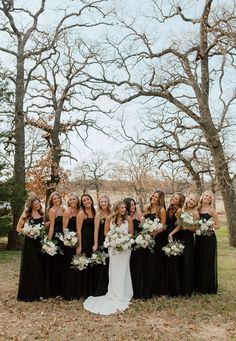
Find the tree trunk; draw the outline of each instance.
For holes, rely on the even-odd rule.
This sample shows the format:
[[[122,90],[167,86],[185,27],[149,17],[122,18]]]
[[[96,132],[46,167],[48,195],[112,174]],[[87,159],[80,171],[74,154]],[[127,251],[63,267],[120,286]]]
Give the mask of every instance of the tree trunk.
[[[216,170],[216,177],[222,194],[225,210],[227,221],[228,232],[229,244],[232,246],[236,247],[236,222],[235,218],[236,206],[236,196],[232,180],[229,173],[228,163],[225,157],[224,151],[222,145],[218,136],[218,132],[217,131],[212,123],[205,131],[205,136],[212,154],[213,160],[214,165]]]
[[[15,230],[20,216],[24,208],[25,198],[26,194],[25,189],[25,141],[24,118],[23,106],[24,98],[24,57],[17,57],[17,73],[16,80],[15,103],[15,116],[14,120],[15,128],[14,136],[15,140],[14,163],[13,178],[13,189],[11,199],[11,203],[13,218],[13,229],[9,232],[8,239],[7,249],[12,250],[19,249],[20,245],[19,239]]]

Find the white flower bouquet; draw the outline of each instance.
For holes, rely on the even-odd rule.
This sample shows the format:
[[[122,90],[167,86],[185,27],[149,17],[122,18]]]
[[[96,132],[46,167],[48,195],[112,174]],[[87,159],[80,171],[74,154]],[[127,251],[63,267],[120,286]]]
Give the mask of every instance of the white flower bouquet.
[[[137,234],[137,235],[134,239],[135,243],[134,250],[136,250],[140,248],[149,248],[149,249],[152,253],[155,245],[155,240],[149,233],[145,231],[141,231],[141,232]]]
[[[91,262],[91,259],[84,254],[80,254],[82,255],[74,255],[71,262],[72,268],[82,271],[82,270],[86,269]]]
[[[76,232],[72,231],[69,231],[69,229],[65,229],[63,233],[57,233],[56,236],[60,241],[62,241],[65,246],[70,247],[77,247],[78,243],[78,238]]]
[[[93,253],[90,258],[90,265],[97,265],[101,264],[102,265],[106,265],[106,259],[108,258],[108,254],[106,252],[102,251],[97,251]]]
[[[196,221],[194,221],[192,216],[186,212],[182,212],[178,218],[178,225],[182,227],[183,230],[187,229],[188,227],[196,225]]]
[[[202,219],[197,222],[196,235],[200,236],[201,235],[211,236],[214,233],[215,229],[215,223],[213,219],[212,218],[208,219],[210,220]]]
[[[52,256],[56,255],[59,251],[59,250],[58,246],[57,246],[55,241],[51,240],[50,241],[46,235],[42,241],[41,240],[42,247],[41,251],[43,252],[41,253],[45,253],[51,256]]]
[[[160,224],[160,220],[157,218],[153,220],[152,220],[149,218],[145,219],[144,219],[141,224],[142,230],[149,233],[154,233],[158,231],[158,229],[160,229],[164,228],[164,226],[161,222]]]
[[[128,234],[121,230],[117,227],[107,233],[103,246],[106,248],[110,249],[112,252],[113,253],[119,252],[130,249],[134,243],[134,239],[132,238],[131,234]]]
[[[171,240],[167,245],[162,248],[162,249],[168,257],[174,255],[172,256],[177,256],[182,254],[184,251],[185,246],[180,241],[176,240]]]
[[[32,223],[34,222],[28,221],[24,223],[23,231],[21,233],[28,237],[33,239],[37,239],[39,237],[43,237],[44,232],[45,232],[43,223],[36,224]]]

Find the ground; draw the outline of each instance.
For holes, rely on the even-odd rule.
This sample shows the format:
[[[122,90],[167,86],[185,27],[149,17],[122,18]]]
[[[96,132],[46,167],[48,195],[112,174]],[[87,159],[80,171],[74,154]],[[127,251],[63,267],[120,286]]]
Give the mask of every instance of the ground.
[[[60,341],[69,340],[90,341],[94,340],[99,341],[164,340],[218,340],[222,341],[236,340],[236,288],[235,284],[236,270],[236,249],[228,246],[226,229],[224,228],[217,233],[219,250],[219,295],[194,296],[190,298],[169,298],[163,297],[145,301],[137,300],[132,301],[130,308],[124,313],[106,317],[95,315],[85,311],[81,301],[66,302],[59,299],[49,300],[45,302],[25,303],[16,301],[16,294],[19,274],[20,256],[19,252],[0,251],[0,341],[11,340],[39,340]]]

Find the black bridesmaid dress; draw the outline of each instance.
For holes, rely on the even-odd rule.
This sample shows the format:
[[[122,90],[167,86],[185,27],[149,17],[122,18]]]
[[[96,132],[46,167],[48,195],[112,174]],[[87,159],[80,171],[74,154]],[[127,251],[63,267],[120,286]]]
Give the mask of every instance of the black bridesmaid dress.
[[[156,235],[155,237],[154,258],[154,265],[153,286],[153,296],[160,296],[165,294],[165,283],[164,279],[165,273],[165,263],[166,257],[164,252],[162,249],[166,244],[166,235],[165,230]]]
[[[19,283],[17,298],[18,301],[38,301],[44,297],[44,288],[43,265],[43,256],[41,252],[41,245],[39,239],[33,239],[25,236],[22,251],[21,263]],[[38,224],[43,222],[43,218],[34,219],[32,218],[31,220],[33,224]]]
[[[181,295],[180,267],[180,257],[182,256],[166,256],[165,254],[164,264],[165,268],[164,283],[165,290],[164,294],[168,296],[173,297]],[[169,210],[167,210],[166,231],[165,230],[166,246],[168,243],[168,236],[176,227],[176,223],[177,219],[175,215],[170,214]],[[173,235],[173,239],[175,240],[179,240],[179,232],[178,232]]]
[[[208,236],[204,235],[196,236],[195,242],[194,263],[194,284],[196,293],[205,294],[217,294],[218,285],[217,272],[217,241],[215,233],[211,234],[213,235]],[[200,218],[208,220],[212,218],[210,214],[206,213],[200,213]]]
[[[93,296],[95,291],[96,281],[96,279],[94,273],[94,267],[88,266],[87,268],[81,271],[79,270],[75,270],[77,271],[76,278],[76,295],[77,299],[82,298],[86,298],[89,296]],[[87,257],[91,257],[92,251],[93,253],[92,248],[94,244],[94,218],[90,218],[88,217],[84,219],[82,226],[81,234],[82,242],[82,251],[81,253],[86,255]]]
[[[63,284],[62,295],[65,300],[70,300],[77,299],[76,292],[76,281],[77,271],[71,267],[72,256],[76,254],[76,248],[68,247],[69,246],[64,246],[64,263],[63,280]],[[72,216],[69,220],[67,229],[70,231],[76,232],[76,216]]]
[[[107,258],[106,261],[106,265],[95,265],[94,268],[94,273],[93,271],[95,287],[94,296],[101,296],[106,294],[107,293],[108,285],[108,276],[109,258]],[[103,245],[105,238],[104,231],[105,223],[105,219],[102,219],[100,222],[98,236],[98,248],[99,250],[103,249]],[[108,252],[107,249],[106,252]]]
[[[134,298],[144,298],[144,286],[145,276],[146,258],[147,252],[151,252],[148,249],[140,248],[136,250],[132,250],[131,254],[130,263],[130,267],[131,275],[133,290],[134,294],[133,295]],[[136,219],[133,220],[134,228],[134,235],[140,232],[142,229],[140,226],[140,222]]]
[[[45,293],[47,298],[51,298],[60,296],[62,295],[63,281],[64,262],[64,258],[63,254],[59,254],[57,253],[56,255],[52,256],[45,254]],[[56,237],[56,233],[63,233],[62,224],[62,216],[57,216],[55,219],[54,230],[53,237],[52,235],[52,240],[57,240],[58,244],[56,245],[60,247],[63,252],[64,250],[64,246],[62,242]]]
[[[179,256],[180,257],[180,261],[181,285],[181,292],[183,296],[191,296],[193,292],[194,286],[194,233],[191,231],[183,229],[179,231],[180,238],[183,243],[185,247],[184,250],[183,255]]]

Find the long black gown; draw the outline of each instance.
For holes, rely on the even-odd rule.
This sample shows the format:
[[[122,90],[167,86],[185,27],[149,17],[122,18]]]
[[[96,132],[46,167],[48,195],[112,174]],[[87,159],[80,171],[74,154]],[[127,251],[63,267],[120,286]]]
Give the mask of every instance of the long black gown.
[[[71,267],[72,256],[76,254],[76,248],[68,247],[69,246],[64,246],[64,265],[63,280],[63,284],[62,295],[64,299],[69,300],[77,299],[76,292],[76,279],[77,271]],[[69,220],[67,229],[70,231],[76,232],[76,216],[72,216]]]
[[[146,299],[151,298],[153,294],[154,285],[154,281],[155,261],[155,254],[151,252],[148,248],[147,248],[143,250],[144,256],[144,262],[145,266],[143,270],[143,279],[144,277],[143,289],[139,294],[139,298],[143,298]],[[150,213],[145,215],[145,219],[149,218],[153,221],[156,217],[156,213]]]
[[[180,268],[181,276],[181,292],[183,296],[191,296],[193,292],[194,286],[194,233],[188,230],[185,230],[181,229],[179,234],[181,240],[184,244],[185,248],[184,249],[183,255],[180,256],[180,264],[181,270]]]
[[[45,255],[45,293],[47,298],[51,298],[55,297],[63,295],[62,294],[63,282],[64,260],[64,256],[61,254],[57,254],[53,256],[46,254]],[[62,225],[62,216],[57,216],[55,219],[54,230],[52,238],[53,239],[58,241],[58,246],[63,250],[64,249],[63,244],[57,237],[55,237],[56,233],[61,233],[63,232]]]
[[[22,251],[21,263],[19,283],[17,298],[17,300],[22,301],[35,301],[39,300],[44,297],[44,288],[43,265],[43,256],[41,252],[41,245],[39,239],[33,239],[25,236]],[[43,222],[43,218],[34,219],[32,218],[31,220],[33,224],[38,224]]]
[[[204,235],[196,236],[195,244],[194,263],[194,278],[195,292],[203,294],[217,294],[218,283],[217,274],[217,241],[215,233],[211,234],[213,235],[208,236]],[[213,217],[208,213],[200,213],[200,218],[208,220]]]
[[[168,296],[177,296],[181,295],[180,267],[180,256],[165,256],[164,263],[165,268],[164,283],[165,290],[164,294]],[[174,214],[170,214],[169,210],[167,210],[167,216],[166,225],[167,225],[165,233],[166,239],[166,244],[168,244],[168,235],[175,229],[176,225],[177,218]],[[178,240],[179,238],[179,232],[178,232],[172,236],[174,240]]]
[[[76,295],[77,299],[82,298],[86,298],[89,296],[94,295],[96,283],[96,279],[94,273],[94,267],[88,266],[87,268],[81,271],[79,270],[75,270],[77,271],[76,278]],[[81,233],[82,243],[82,251],[81,253],[85,254],[87,257],[91,257],[92,251],[93,253],[92,248],[94,244],[94,218],[90,218],[88,217],[83,220],[83,221]]]
[[[106,294],[107,293],[108,285],[108,272],[109,260],[107,257],[106,261],[106,265],[95,265],[94,268],[94,273],[93,271],[95,287],[94,296],[101,296]],[[100,222],[99,226],[98,239],[98,249],[99,249],[103,248],[103,244],[105,239],[104,230],[105,225],[105,221],[103,218]]]
[[[143,298],[144,296],[144,287],[145,273],[146,261],[147,249],[140,248],[132,251],[130,261],[130,267],[131,275],[133,290],[134,294],[133,295],[134,298]],[[139,220],[135,219],[133,220],[134,230],[134,235],[141,231],[141,229]]]

